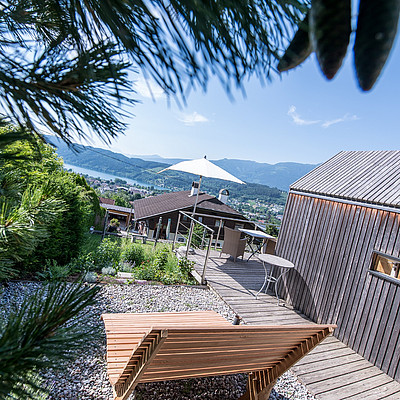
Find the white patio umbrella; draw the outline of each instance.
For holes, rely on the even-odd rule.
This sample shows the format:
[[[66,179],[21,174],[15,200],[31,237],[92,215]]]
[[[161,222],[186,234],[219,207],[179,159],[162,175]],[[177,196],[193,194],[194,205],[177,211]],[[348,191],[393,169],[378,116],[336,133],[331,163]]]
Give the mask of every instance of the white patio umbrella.
[[[241,184],[245,184],[245,183],[228,172],[207,160],[205,155],[204,158],[187,161],[183,161],[173,165],[157,173],[161,173],[167,170],[173,170],[185,172],[194,174],[200,177],[199,181],[199,185],[192,214],[192,217],[194,217],[197,206],[201,183],[202,177],[206,177],[220,179],[235,182]],[[188,256],[189,248],[191,242],[193,231],[193,220],[191,222],[188,239],[188,244],[186,247],[186,257]]]
[[[195,160],[183,161],[166,168],[158,173],[161,173],[167,170],[173,170],[185,172],[194,174],[200,177],[199,181],[199,185],[196,198],[195,203],[193,210],[192,215],[194,215],[196,210],[201,183],[202,177],[206,177],[230,181],[241,184],[246,184],[244,182],[234,176],[218,166],[207,160],[205,155],[204,158],[196,159]]]

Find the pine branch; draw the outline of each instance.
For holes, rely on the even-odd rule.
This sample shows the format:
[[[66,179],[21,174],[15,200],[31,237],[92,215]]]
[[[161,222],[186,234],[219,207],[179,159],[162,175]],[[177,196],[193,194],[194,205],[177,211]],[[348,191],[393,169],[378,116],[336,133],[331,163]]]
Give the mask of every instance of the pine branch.
[[[95,297],[99,289],[95,286],[90,287],[80,284],[66,284],[54,283],[47,286],[25,300],[20,306],[14,305],[10,311],[4,309],[0,316],[6,314],[6,320],[2,322],[0,329],[0,386],[0,398],[11,393],[30,399],[27,389],[30,387],[37,387],[33,372],[43,368],[52,368],[61,367],[65,361],[77,355],[84,343],[93,339],[95,332],[84,320],[88,312],[87,307],[95,303]],[[20,385],[21,380],[26,386]]]
[[[124,90],[130,89],[125,73],[129,65],[156,81],[167,94],[184,99],[187,88],[201,86],[204,90],[211,75],[216,75],[228,92],[233,84],[240,86],[245,77],[254,74],[263,79],[268,76],[294,25],[304,14],[308,0],[283,1],[279,0],[212,0],[208,1],[188,0],[156,1],[130,0],[19,0],[11,2],[6,1],[0,11],[0,94],[4,110],[12,119],[34,131],[42,124],[70,143],[75,136],[85,137],[92,131],[106,142],[124,130],[120,105],[130,101]]]

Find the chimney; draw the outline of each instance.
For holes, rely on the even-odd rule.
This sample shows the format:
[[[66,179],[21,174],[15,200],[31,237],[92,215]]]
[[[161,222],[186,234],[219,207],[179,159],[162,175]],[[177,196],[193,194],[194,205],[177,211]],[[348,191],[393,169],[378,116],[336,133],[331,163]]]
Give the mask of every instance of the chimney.
[[[229,195],[229,191],[226,189],[222,189],[219,191],[219,195],[218,199],[225,204],[227,204],[228,199]]]
[[[199,182],[197,182],[193,181],[192,184],[190,196],[194,196],[197,195],[199,188]]]

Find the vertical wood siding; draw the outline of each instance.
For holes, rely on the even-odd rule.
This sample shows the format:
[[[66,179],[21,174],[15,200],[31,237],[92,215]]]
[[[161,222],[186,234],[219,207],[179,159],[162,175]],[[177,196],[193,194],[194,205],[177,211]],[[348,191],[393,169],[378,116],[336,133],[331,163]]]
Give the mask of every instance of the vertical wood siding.
[[[318,323],[334,323],[338,325],[334,335],[396,380],[400,381],[400,286],[368,273],[371,265],[373,249],[400,258],[400,215],[392,212],[290,193],[287,204],[277,246],[277,254],[295,263],[295,271],[288,275],[281,290],[283,296],[288,296],[293,306]]]

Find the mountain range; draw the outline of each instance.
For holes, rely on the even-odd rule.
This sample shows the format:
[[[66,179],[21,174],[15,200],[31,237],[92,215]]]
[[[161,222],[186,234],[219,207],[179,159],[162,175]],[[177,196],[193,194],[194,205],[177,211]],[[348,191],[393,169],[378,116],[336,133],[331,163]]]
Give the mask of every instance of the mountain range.
[[[231,159],[224,158],[219,160],[212,160],[212,162],[236,176],[243,181],[265,185],[283,190],[288,191],[290,185],[319,165],[313,164],[306,164],[291,162],[282,162],[274,164],[262,163],[249,160]],[[187,159],[176,158],[164,158],[157,155],[130,155],[134,158],[171,165]]]
[[[90,169],[106,172],[124,174],[125,177],[128,172],[132,180],[132,168],[136,167],[140,169],[150,170],[157,167],[164,168],[172,164],[185,160],[177,158],[164,158],[157,155],[145,155],[147,156],[136,155],[128,157],[122,154],[99,148],[78,145],[74,151],[63,142],[54,137],[47,137],[47,139],[57,147],[58,153],[64,160],[67,163]],[[258,184],[280,189],[288,192],[290,185],[298,179],[306,174],[318,165],[312,164],[306,164],[290,162],[283,162],[275,164],[261,163],[249,160],[229,159],[225,158],[211,161],[245,182]]]
[[[99,148],[88,146],[77,145],[72,148],[57,138],[52,136],[45,138],[57,148],[57,152],[63,159],[65,163],[117,176],[133,179],[153,185],[167,187],[173,190],[187,190],[190,186],[192,181],[199,178],[193,175],[170,170],[162,174],[157,174],[157,172],[176,162],[182,161],[182,159],[167,159],[156,155],[152,156],[136,156],[132,157]],[[201,187],[216,195],[221,188],[226,188],[234,193],[236,198],[262,198],[273,203],[284,204],[289,185],[313,169],[317,165],[286,162],[275,164],[260,163],[248,160],[223,159],[212,161],[216,164],[248,184],[242,185],[215,179],[205,179]]]

